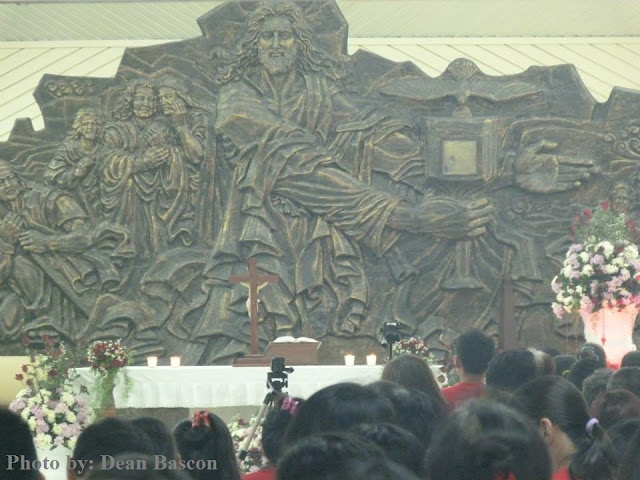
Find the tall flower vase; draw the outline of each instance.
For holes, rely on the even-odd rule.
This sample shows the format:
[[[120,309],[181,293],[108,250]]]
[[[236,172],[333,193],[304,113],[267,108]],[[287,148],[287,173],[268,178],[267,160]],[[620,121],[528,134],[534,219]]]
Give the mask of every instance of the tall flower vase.
[[[103,377],[99,377],[96,381],[96,397],[97,401],[96,410],[96,417],[101,418],[112,417],[116,415],[116,408],[114,395],[117,373],[113,374],[109,374]]]
[[[72,454],[71,449],[62,446],[58,446],[53,449],[46,447],[36,447],[38,459],[43,462],[46,458],[46,467],[39,470],[45,476],[46,480],[67,480],[67,474],[68,459]]]
[[[621,309],[604,307],[594,312],[588,312],[582,309],[579,311],[584,324],[584,334],[586,342],[599,344],[604,348],[607,358],[607,363],[610,368],[619,368],[622,358],[627,353],[637,349],[633,341],[633,331],[636,318],[638,314],[638,308],[634,305],[630,305]]]

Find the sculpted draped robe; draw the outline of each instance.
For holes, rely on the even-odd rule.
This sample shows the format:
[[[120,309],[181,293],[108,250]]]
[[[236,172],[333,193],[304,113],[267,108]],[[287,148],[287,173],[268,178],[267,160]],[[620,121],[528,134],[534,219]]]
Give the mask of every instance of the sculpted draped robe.
[[[176,239],[187,245],[191,240],[190,226],[185,219],[185,213],[189,208],[189,184],[188,173],[181,153],[168,134],[159,139],[155,132],[169,131],[169,127],[161,122],[153,121],[147,125],[139,124],[134,120],[128,122],[120,122],[105,127],[105,159],[101,174],[101,200],[106,218],[129,229],[136,246],[138,256],[147,257],[155,256]],[[168,148],[170,152],[169,158],[164,164],[151,168],[140,169],[136,167],[136,161],[142,158],[146,149],[150,147],[150,139],[158,145]]]
[[[131,257],[133,253],[126,230],[106,222],[96,225],[85,224],[82,232],[66,231],[64,226],[75,220],[87,221],[87,214],[68,193],[56,188],[33,185],[24,192],[24,203],[18,213],[24,222],[23,231],[32,230],[45,235],[60,235],[56,250],[38,254],[23,251],[19,246],[0,240],[0,319],[4,336],[15,337],[33,328],[52,328],[68,338],[77,338],[99,294],[118,291],[127,278],[113,262]],[[11,209],[8,204],[0,204],[0,215],[5,216]],[[74,248],[75,242],[73,237],[83,237],[82,247]],[[26,317],[29,323],[23,323]]]
[[[380,117],[361,115],[343,100],[337,88],[321,74],[292,72],[286,87],[278,92],[270,83],[264,72],[257,72],[240,81],[224,86],[219,93],[216,132],[221,138],[233,171],[231,194],[227,200],[223,227],[205,272],[210,293],[205,313],[193,333],[194,337],[222,335],[244,342],[249,338],[245,287],[228,284],[230,274],[246,272],[246,259],[256,256],[260,270],[278,274],[281,279],[279,283],[265,286],[259,295],[266,315],[275,319],[275,334],[289,334],[300,320],[303,334],[319,336],[331,331],[354,333],[365,313],[368,294],[360,244],[365,245],[378,257],[394,246],[398,234],[386,228],[387,221],[400,199],[357,179],[370,176],[373,153],[377,143],[402,127],[385,124]],[[307,323],[306,313],[320,301],[317,291],[327,287],[336,300],[334,318],[324,318],[324,331],[313,330]]]

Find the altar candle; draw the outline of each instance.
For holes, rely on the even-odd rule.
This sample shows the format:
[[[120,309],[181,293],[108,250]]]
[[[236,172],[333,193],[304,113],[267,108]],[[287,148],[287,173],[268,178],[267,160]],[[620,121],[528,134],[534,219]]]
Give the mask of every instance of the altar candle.
[[[180,355],[170,356],[170,365],[173,367],[179,367],[181,364],[181,357]]]
[[[355,355],[351,354],[347,354],[344,356],[345,364],[345,365],[350,366],[354,366],[355,362]]]
[[[156,356],[148,356],[147,359],[147,363],[148,367],[156,367],[158,363],[158,357]]]
[[[366,362],[368,366],[375,366],[377,362],[377,358],[376,354],[373,354],[373,353],[366,356]]]

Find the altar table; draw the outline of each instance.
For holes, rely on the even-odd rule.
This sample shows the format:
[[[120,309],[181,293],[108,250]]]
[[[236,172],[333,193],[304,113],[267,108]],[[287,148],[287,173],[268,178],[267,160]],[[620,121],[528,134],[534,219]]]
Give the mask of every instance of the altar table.
[[[261,405],[268,390],[266,384],[270,367],[194,366],[167,367],[141,367],[126,367],[132,382],[132,387],[128,399],[124,398],[121,376],[114,391],[116,408],[190,408],[244,406]],[[340,382],[355,382],[361,384],[366,384],[380,379],[383,366],[296,366],[288,376],[289,385],[286,391],[292,396],[307,398],[316,391],[324,387]],[[84,384],[92,384],[96,378],[88,368],[80,368],[76,370]]]

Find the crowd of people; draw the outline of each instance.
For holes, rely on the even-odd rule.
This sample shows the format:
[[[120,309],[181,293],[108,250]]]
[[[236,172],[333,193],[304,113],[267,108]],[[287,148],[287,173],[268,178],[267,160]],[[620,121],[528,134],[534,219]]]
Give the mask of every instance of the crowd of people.
[[[640,351],[627,354],[618,370],[607,370],[604,351],[597,345],[585,344],[575,356],[560,355],[552,350],[519,349],[496,352],[493,340],[477,329],[463,333],[456,342],[455,361],[460,383],[440,389],[429,366],[419,357],[406,353],[387,362],[380,380],[371,384],[339,383],[321,389],[305,399],[280,396],[269,409],[262,426],[262,447],[269,464],[260,471],[242,475],[230,431],[218,415],[202,410],[171,428],[155,418],[124,419],[113,417],[94,422],[81,433],[69,462],[68,480],[339,480],[413,479],[452,480],[640,480]],[[28,425],[17,415],[5,410],[0,412],[0,479],[39,479],[41,472],[17,468],[11,455],[23,455],[28,462],[37,459]]]

